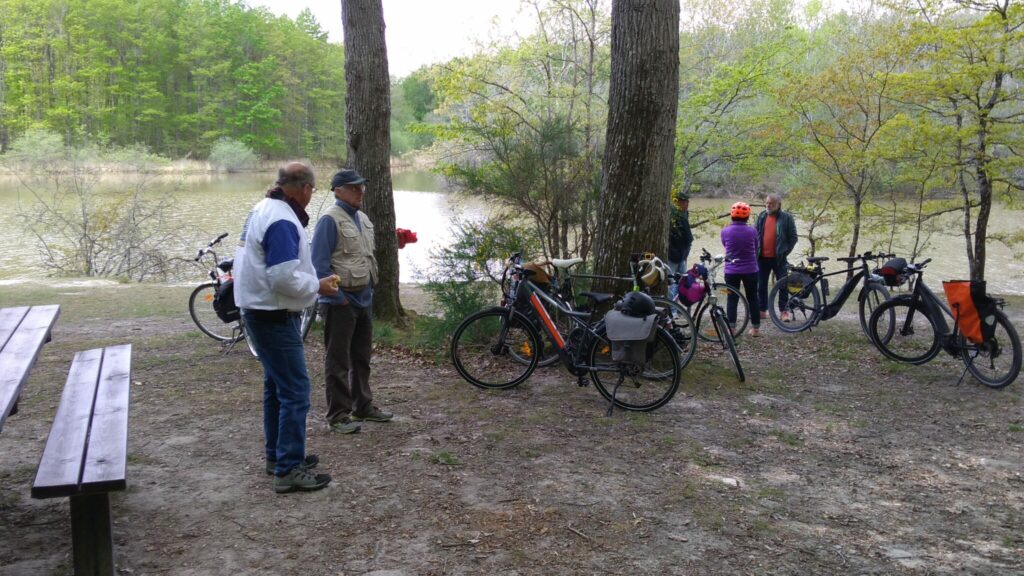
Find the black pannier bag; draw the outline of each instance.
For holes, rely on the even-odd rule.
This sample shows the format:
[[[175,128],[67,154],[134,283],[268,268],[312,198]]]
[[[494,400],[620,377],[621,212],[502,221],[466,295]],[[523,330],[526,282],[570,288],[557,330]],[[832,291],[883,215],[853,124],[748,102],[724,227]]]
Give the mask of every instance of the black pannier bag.
[[[220,319],[225,323],[235,322],[240,319],[240,311],[235,302],[233,295],[233,280],[229,279],[222,283],[216,292],[213,302],[214,309]]]
[[[655,338],[658,314],[652,314],[642,317],[629,316],[617,310],[611,310],[604,317],[607,336],[611,343],[611,354],[613,362],[629,363],[642,365],[647,362],[647,347]]]
[[[907,279],[906,273],[907,265],[907,261],[903,258],[895,258],[888,261],[879,269],[878,273],[883,277],[884,283],[888,286],[896,287],[902,285]]]

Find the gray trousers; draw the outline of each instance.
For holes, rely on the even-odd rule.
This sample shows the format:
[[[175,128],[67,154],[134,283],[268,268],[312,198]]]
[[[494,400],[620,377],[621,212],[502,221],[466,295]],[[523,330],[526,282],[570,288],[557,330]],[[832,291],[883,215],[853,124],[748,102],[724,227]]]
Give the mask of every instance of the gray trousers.
[[[321,304],[320,308],[324,321],[325,371],[327,411],[326,419],[329,424],[337,422],[353,413],[362,414],[372,405],[372,395],[369,384],[373,329],[372,322],[372,308],[358,308],[352,305],[335,305]]]

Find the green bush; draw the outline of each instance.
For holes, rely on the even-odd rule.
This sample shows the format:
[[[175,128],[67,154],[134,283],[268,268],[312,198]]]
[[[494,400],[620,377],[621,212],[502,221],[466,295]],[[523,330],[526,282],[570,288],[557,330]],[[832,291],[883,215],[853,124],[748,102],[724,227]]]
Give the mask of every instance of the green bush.
[[[212,147],[208,159],[210,163],[214,168],[228,172],[237,172],[255,168],[257,159],[256,155],[245,143],[229,138],[220,138]]]
[[[63,139],[59,134],[42,128],[31,128],[14,140],[9,151],[4,156],[4,160],[33,165],[40,165],[51,164],[65,159],[66,149]]]

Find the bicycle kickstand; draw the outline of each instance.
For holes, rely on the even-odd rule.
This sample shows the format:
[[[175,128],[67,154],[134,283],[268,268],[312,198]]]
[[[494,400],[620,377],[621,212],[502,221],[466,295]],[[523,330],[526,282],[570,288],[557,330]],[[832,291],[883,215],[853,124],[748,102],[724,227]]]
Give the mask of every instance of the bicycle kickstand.
[[[606,417],[612,417],[615,405],[614,401],[618,390],[618,389],[624,381],[625,375],[620,372],[618,381],[615,386],[612,393],[612,398],[609,402],[608,408],[606,412]]]

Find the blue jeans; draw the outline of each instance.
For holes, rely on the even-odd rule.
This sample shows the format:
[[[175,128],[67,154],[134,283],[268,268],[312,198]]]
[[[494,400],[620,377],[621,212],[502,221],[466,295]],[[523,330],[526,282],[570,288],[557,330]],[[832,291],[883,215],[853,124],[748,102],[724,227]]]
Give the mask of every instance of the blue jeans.
[[[270,320],[256,316],[250,310],[242,310],[247,335],[259,356],[264,369],[264,403],[263,407],[266,456],[268,460],[276,461],[275,474],[282,477],[305,460],[306,419],[310,406],[310,385],[300,333],[300,317],[298,313],[289,313],[284,320]]]
[[[768,294],[771,286],[769,284],[772,272],[774,272],[776,280],[780,279],[788,274],[788,264],[786,258],[770,258],[758,257],[758,264],[759,268],[758,277],[757,298],[760,311],[768,311]],[[778,310],[783,311],[785,293],[781,290],[778,296]]]

